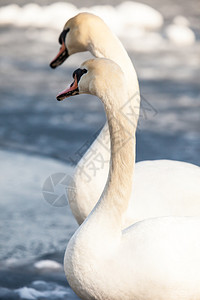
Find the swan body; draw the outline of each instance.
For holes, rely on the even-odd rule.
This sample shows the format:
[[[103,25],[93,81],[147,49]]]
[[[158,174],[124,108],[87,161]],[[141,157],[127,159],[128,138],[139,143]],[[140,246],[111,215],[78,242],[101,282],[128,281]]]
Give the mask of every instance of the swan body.
[[[133,190],[130,201],[123,224],[123,229],[133,224],[134,222],[153,217],[168,216],[200,216],[200,171],[199,167],[189,163],[170,160],[155,160],[151,161],[144,161],[136,163],[133,182]],[[68,191],[68,197],[73,214],[80,225],[83,222],[92,210],[96,203],[96,199],[100,197],[105,185],[103,180],[99,182],[98,189],[96,189],[96,185],[90,185],[89,190],[87,187],[88,178],[84,176],[83,172],[73,177],[73,183],[74,189]]]
[[[71,287],[80,298],[86,300],[156,300],[185,300],[200,299],[200,218],[190,217],[168,217],[148,219],[134,224],[122,231],[124,216],[128,207],[134,179],[134,135],[124,143],[124,141],[135,128],[119,111],[127,96],[125,77],[117,64],[107,59],[93,59],[82,64],[81,68],[74,71],[74,82],[70,87],[58,95],[56,99],[60,100],[77,93],[84,93],[96,95],[103,102],[107,117],[111,141],[111,159],[108,179],[104,190],[99,200],[92,211],[75,233],[69,242],[65,253],[64,266],[66,276]],[[116,125],[118,129],[116,134]],[[118,148],[120,143],[122,147]]]
[[[74,234],[67,247],[64,260],[64,266],[67,279],[71,287],[80,298],[86,300],[92,299],[111,300],[153,300],[157,299],[168,300],[187,300],[200,299],[200,243],[199,239],[200,233],[200,222],[198,218],[192,217],[188,218],[174,217],[165,217],[161,218],[150,219],[138,222],[122,232],[119,232],[115,240],[110,234],[105,234],[108,229],[103,226],[101,228],[102,232],[95,230],[95,223],[91,224],[83,223],[83,227]]]
[[[200,168],[197,166],[183,162],[164,160],[155,160],[157,161],[136,163],[133,185],[133,192],[127,214],[124,220],[124,228],[132,224],[138,220],[142,220],[149,217],[166,216],[191,216],[200,215],[200,183]],[[139,114],[140,99],[138,82],[135,70],[127,53],[121,43],[100,18],[92,14],[86,13],[80,13],[69,20],[65,25],[59,39],[62,46],[58,56],[52,61],[51,66],[54,68],[63,62],[68,56],[81,51],[90,51],[95,57],[103,57],[111,59],[119,65],[124,73],[125,79],[127,84],[128,100],[128,104],[131,103],[133,110],[131,121],[136,128]],[[109,135],[107,122],[99,135],[79,162],[74,171],[73,178],[73,183],[74,187],[73,193],[68,192],[68,198],[71,209],[78,223],[81,224],[92,210],[100,197],[105,186],[108,177],[110,156],[110,142],[109,138],[105,148],[105,141]],[[100,154],[102,163],[97,164],[98,169],[95,175],[93,169],[86,166],[88,162],[87,157],[91,157],[95,153]],[[148,180],[145,183],[146,188],[144,188],[144,178],[148,176]],[[152,200],[147,203],[148,199]],[[133,150],[135,154],[135,146]]]

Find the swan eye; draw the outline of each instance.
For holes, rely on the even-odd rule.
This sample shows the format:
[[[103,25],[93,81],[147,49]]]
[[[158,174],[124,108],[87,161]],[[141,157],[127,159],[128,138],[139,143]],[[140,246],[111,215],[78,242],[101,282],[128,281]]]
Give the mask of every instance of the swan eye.
[[[81,69],[81,76],[86,73],[87,73],[87,69]]]
[[[59,38],[59,40],[58,40],[60,44],[64,43],[62,42],[65,41],[67,33],[68,33],[70,29],[68,28],[64,30],[63,30],[60,35]]]
[[[88,70],[79,68],[73,72],[73,78],[74,78],[76,74],[77,81],[78,83],[83,74],[87,73],[87,71]]]

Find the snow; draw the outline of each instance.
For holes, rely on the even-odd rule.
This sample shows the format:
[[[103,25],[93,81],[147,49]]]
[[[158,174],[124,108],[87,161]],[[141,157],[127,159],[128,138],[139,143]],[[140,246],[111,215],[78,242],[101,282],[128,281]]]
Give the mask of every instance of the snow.
[[[185,17],[181,16],[177,16],[173,19],[173,23],[166,27],[166,34],[169,40],[174,44],[181,46],[188,46],[194,44],[196,39],[195,36],[194,32],[187,26],[189,26],[189,22]]]
[[[64,163],[62,163],[53,159],[30,155],[10,152],[0,150],[0,163],[1,167],[0,174],[0,187],[1,193],[5,199],[4,201],[12,200],[13,197],[17,198],[17,197],[30,199],[30,195],[37,197],[41,194],[41,188],[43,184],[47,177],[58,172],[71,173],[72,168],[68,166]]]
[[[55,286],[57,287],[53,290],[39,291],[33,288],[29,287],[24,287],[17,290],[16,291],[17,293],[20,297],[20,299],[32,300],[39,299],[63,299],[64,295],[65,297],[69,296],[69,292],[68,289],[60,286]]]
[[[159,31],[164,25],[164,19],[161,13],[148,5],[138,2],[126,1],[114,7],[109,5],[97,5],[90,7],[83,7],[79,9],[73,4],[65,2],[58,2],[45,6],[41,6],[35,3],[30,3],[21,7],[16,4],[7,5],[0,8],[0,25],[11,25],[20,27],[45,28],[44,40],[49,41],[54,40],[68,19],[81,12],[88,12],[93,13],[101,17],[111,29],[111,30],[121,38],[128,50],[136,49],[136,50],[145,52],[153,50],[160,47],[160,45],[166,46],[162,35]],[[189,22],[184,16],[176,16],[171,24],[165,30],[166,34],[165,41],[169,42],[175,45],[187,46],[192,45],[195,41],[195,35],[191,28],[189,28]]]
[[[65,207],[56,207],[51,204],[48,198],[44,198],[42,193],[44,185],[49,176],[60,174],[71,174],[72,170],[65,162],[60,162],[53,159],[20,153],[9,152],[0,150],[0,163],[1,167],[0,174],[0,189],[1,193],[0,202],[0,219],[3,220],[1,224],[1,243],[0,259],[6,268],[15,267],[28,261],[33,260],[37,257],[37,261],[34,265],[34,270],[45,272],[62,271],[62,266],[54,260],[44,259],[43,255],[52,251],[59,252],[65,249],[72,232],[74,232],[77,226],[67,203],[67,199],[65,197]],[[63,195],[66,192],[64,185],[61,191]],[[57,197],[55,192],[51,193]]]
[[[41,260],[39,261],[34,264],[35,268],[40,269],[52,269],[57,270],[55,269],[59,270],[63,268],[61,264],[55,261],[51,260]]]
[[[158,11],[147,5],[142,3],[127,1],[129,2],[124,2],[115,8],[117,9],[118,14],[122,16],[123,24],[124,22],[124,27],[128,28],[130,26],[138,27],[143,28],[149,30],[154,30],[160,28],[163,24],[163,16]]]
[[[51,28],[58,29],[63,26],[67,19],[80,12],[84,11],[88,11],[96,14],[103,18],[114,31],[115,27],[122,28],[122,30],[130,26],[134,26],[146,29],[156,29],[162,26],[163,22],[163,17],[159,12],[147,5],[140,3],[127,1],[115,7],[115,8],[109,5],[95,6],[88,8],[84,7],[80,9],[76,8],[73,4],[61,2],[55,3],[48,6],[39,6],[38,4],[32,3],[19,7],[18,5],[14,4],[3,7],[0,10],[0,24],[11,24],[17,26],[51,27]]]
[[[40,292],[35,290],[36,289],[24,287],[20,289],[18,289],[18,293],[21,298],[24,299],[29,299],[31,300],[38,299],[36,298],[42,296],[43,293]]]
[[[32,282],[27,286],[23,286],[17,289],[4,288],[0,288],[0,298],[3,299],[20,299],[29,300],[46,299],[51,300],[58,299],[56,300],[63,299],[69,299],[74,300],[78,299],[78,298],[72,290],[66,285],[66,287],[60,284],[52,282],[41,280],[37,280]]]

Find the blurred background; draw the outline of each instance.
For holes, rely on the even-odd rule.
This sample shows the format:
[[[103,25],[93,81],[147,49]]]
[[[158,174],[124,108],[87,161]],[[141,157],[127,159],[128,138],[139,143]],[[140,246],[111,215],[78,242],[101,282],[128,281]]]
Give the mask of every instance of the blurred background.
[[[200,48],[200,5],[198,0],[187,1],[177,0],[145,0],[141,2],[128,1],[79,1],[58,2],[52,0],[40,1],[21,1],[1,0],[0,5],[0,189],[0,299],[78,299],[67,284],[62,268],[63,254],[67,243],[77,226],[68,206],[56,207],[49,204],[44,198],[42,193],[44,183],[52,180],[52,175],[59,173],[63,174],[70,173],[73,167],[72,160],[74,153],[85,145],[92,142],[94,135],[104,125],[105,115],[100,101],[87,96],[75,97],[69,101],[57,102],[55,97],[72,79],[72,72],[85,60],[92,56],[88,53],[74,54],[61,66],[53,71],[48,65],[59,50],[58,37],[66,21],[81,11],[89,11],[101,16],[123,43],[130,56],[138,74],[142,99],[140,117],[137,132],[137,161],[164,158],[189,162],[200,166]],[[58,190],[58,194],[64,191]]]

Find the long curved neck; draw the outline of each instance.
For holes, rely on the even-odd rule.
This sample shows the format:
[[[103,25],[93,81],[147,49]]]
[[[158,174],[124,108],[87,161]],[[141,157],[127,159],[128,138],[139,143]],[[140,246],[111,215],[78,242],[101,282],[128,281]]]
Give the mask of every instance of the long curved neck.
[[[111,157],[109,174],[106,186],[102,195],[87,221],[95,227],[95,231],[101,233],[106,231],[109,236],[111,232],[116,232],[117,234],[121,233],[124,215],[127,210],[132,191],[133,181],[133,174],[135,162],[135,127],[126,117],[121,111],[121,101],[117,101],[116,97],[121,97],[118,95],[112,98],[114,99],[109,99],[110,103],[115,103],[109,106],[104,105],[107,117],[111,143]],[[106,103],[106,99],[102,99],[102,102]],[[124,94],[120,96],[124,98]]]
[[[99,29],[95,28],[95,32],[91,31],[89,38],[88,46],[88,50],[96,57],[104,57],[112,60],[120,66],[123,71],[126,78],[126,82],[128,83],[128,91],[129,99],[135,96],[135,93],[139,92],[139,86],[136,72],[134,68],[130,58],[127,53],[119,39],[115,36],[109,28],[104,24],[104,26],[101,26]],[[138,105],[139,107],[139,102]]]
[[[109,175],[106,187],[101,201],[103,206],[109,214],[111,214],[114,219],[114,223],[118,224],[122,224],[123,220],[124,213],[126,213],[131,195],[132,192],[134,167],[135,163],[135,156],[134,152],[135,146],[135,127],[131,125],[127,119],[122,115],[120,111],[113,110],[112,107],[112,111],[108,110],[106,112],[107,116],[110,135],[111,143],[111,159],[110,166]]]

